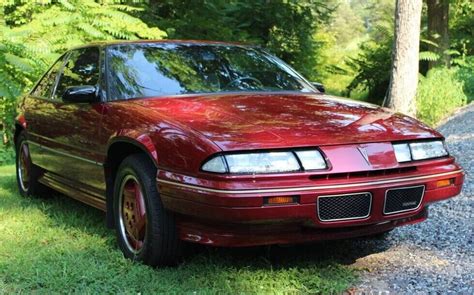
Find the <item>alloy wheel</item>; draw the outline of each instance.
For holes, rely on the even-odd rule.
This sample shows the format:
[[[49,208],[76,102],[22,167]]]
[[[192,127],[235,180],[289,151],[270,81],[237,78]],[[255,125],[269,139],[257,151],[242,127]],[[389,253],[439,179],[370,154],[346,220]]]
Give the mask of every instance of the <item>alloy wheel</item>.
[[[19,153],[18,157],[17,170],[19,178],[19,182],[22,190],[26,192],[29,188],[30,178],[30,168],[29,170],[30,157],[28,145],[24,142],[22,142],[18,151]]]
[[[119,201],[120,209],[119,213],[120,229],[121,233],[124,239],[127,249],[134,254],[140,253],[144,246],[146,235],[147,221],[145,200],[141,186],[136,177],[132,175],[127,175],[123,180],[120,187]]]

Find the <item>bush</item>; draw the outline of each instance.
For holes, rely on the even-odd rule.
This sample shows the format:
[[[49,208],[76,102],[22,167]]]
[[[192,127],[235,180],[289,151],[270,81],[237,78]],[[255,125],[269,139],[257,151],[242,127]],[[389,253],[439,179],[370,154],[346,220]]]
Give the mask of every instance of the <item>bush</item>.
[[[420,75],[416,99],[417,103],[417,117],[421,120],[430,125],[434,125],[457,108],[466,104],[467,98],[463,90],[463,85],[464,83],[457,78],[459,68],[446,69],[447,68],[434,68],[427,73],[426,77]]]
[[[465,59],[459,68],[456,75],[457,79],[463,82],[464,84],[463,90],[467,97],[468,102],[474,101],[474,56],[470,56],[465,58]]]
[[[360,51],[356,57],[351,57],[346,60],[346,64],[357,74],[347,88],[348,94],[356,90],[360,92],[364,91],[368,91],[367,101],[381,105],[386,94],[389,85],[391,68],[391,58],[393,39],[393,28],[380,26],[375,28],[370,40],[361,44]]]

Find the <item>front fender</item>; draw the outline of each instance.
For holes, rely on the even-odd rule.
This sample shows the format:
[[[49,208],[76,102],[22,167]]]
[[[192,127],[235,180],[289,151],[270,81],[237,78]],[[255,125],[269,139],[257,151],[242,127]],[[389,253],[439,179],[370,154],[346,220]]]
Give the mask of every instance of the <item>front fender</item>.
[[[198,173],[201,163],[212,154],[221,151],[215,145],[211,144],[206,140],[192,132],[186,132],[172,125],[161,124],[161,128],[152,128],[145,130],[127,129],[121,130],[115,135],[109,139],[108,148],[118,142],[125,142],[133,145],[139,148],[148,154],[158,168],[162,170],[179,172],[190,175]]]
[[[114,136],[109,139],[107,146],[108,151],[112,145],[119,142],[131,144],[139,148],[148,154],[153,161],[155,165],[158,165],[158,155],[154,144],[150,137],[146,134],[142,134],[134,130],[128,130]]]

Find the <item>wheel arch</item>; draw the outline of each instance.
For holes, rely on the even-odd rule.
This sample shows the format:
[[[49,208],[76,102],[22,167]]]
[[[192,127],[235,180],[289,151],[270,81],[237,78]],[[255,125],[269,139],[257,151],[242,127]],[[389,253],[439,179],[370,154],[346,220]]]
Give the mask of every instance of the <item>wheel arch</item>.
[[[22,127],[19,123],[15,123],[15,127],[13,139],[13,144],[16,145],[17,143],[18,136],[19,136],[21,132],[25,130],[23,126]]]
[[[21,132],[25,130],[26,130],[26,125],[27,127],[26,121],[23,115],[20,115],[16,117],[15,122],[15,128],[13,136],[13,141],[14,145],[16,145],[17,139]]]
[[[114,185],[115,177],[121,162],[130,155],[139,153],[146,154],[152,163],[157,167],[158,165],[158,160],[156,150],[149,137],[147,136],[141,136],[137,138],[123,137],[118,137],[111,140],[108,146],[106,159],[104,163],[104,169],[106,184],[106,197],[107,219],[107,225],[110,229],[114,226],[113,205]]]

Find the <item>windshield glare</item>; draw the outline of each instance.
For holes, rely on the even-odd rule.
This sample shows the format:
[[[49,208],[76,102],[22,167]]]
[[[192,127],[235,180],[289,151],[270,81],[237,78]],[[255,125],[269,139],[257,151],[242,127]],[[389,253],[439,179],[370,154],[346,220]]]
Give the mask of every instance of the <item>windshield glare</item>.
[[[110,46],[107,50],[108,76],[110,97],[114,100],[167,95],[222,92],[257,91],[285,91],[314,92],[312,86],[280,60],[258,49],[234,45],[163,44],[153,43],[143,44],[127,44]]]

